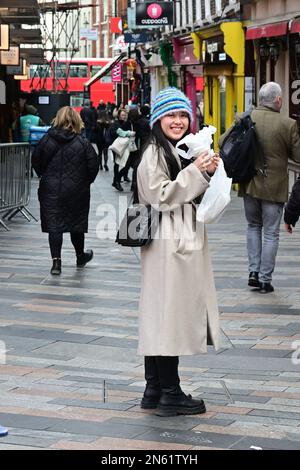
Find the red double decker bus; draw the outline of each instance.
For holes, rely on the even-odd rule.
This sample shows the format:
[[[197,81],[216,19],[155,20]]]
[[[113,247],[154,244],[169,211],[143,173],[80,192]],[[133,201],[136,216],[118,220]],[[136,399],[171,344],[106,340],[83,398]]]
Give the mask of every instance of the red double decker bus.
[[[60,59],[41,65],[30,65],[30,78],[21,82],[21,90],[29,93],[33,92],[46,91],[58,93],[67,92],[70,96],[70,106],[74,107],[78,112],[81,108],[84,100],[84,87],[85,83],[103,68],[107,64],[112,60],[108,58],[75,58],[71,59]],[[115,97],[112,82],[111,73],[107,73],[90,86],[90,99],[95,107],[97,107],[101,99],[106,103],[115,101]]]

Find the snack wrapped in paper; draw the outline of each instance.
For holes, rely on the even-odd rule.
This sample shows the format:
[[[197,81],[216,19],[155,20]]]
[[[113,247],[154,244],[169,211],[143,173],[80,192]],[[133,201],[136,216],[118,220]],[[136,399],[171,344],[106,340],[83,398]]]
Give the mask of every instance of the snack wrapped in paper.
[[[182,157],[189,160],[194,157],[197,157],[202,152],[206,150],[210,150],[210,155],[213,156],[215,152],[211,149],[211,145],[213,141],[212,135],[213,136],[217,130],[214,126],[209,126],[204,128],[196,134],[190,134],[186,136],[180,141],[177,143],[176,148],[178,154]],[[186,152],[182,149],[178,148],[184,144],[188,147],[188,152]]]

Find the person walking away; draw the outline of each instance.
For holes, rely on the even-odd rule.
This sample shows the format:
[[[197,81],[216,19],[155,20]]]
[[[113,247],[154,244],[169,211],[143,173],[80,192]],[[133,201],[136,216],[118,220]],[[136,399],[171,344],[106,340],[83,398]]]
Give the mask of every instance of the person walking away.
[[[118,118],[113,122],[109,130],[107,142],[108,146],[112,144],[117,137],[126,137],[132,134],[130,123],[127,120],[127,112],[123,109],[119,109],[117,114]],[[114,174],[112,186],[119,191],[123,191],[123,188],[120,182],[120,176],[119,165],[116,161],[116,156],[114,153]]]
[[[63,233],[70,233],[71,241],[75,249],[78,268],[84,267],[93,257],[93,250],[84,251],[85,234],[88,230],[88,218],[90,202],[90,186],[96,178],[99,168],[99,162],[97,154],[91,144],[81,133],[83,123],[79,115],[73,108],[67,106],[60,109],[57,113],[51,128],[38,144],[33,154],[32,159],[33,166],[40,179],[38,194],[40,205],[42,231],[48,233],[49,245],[53,263],[51,270],[52,275],[61,275],[61,253],[63,238]]]
[[[284,204],[288,198],[288,158],[300,163],[300,140],[296,121],[280,114],[282,106],[282,91],[280,85],[274,82],[268,82],[262,86],[259,92],[259,106],[251,112],[251,120],[256,123],[256,132],[263,151],[266,168],[266,177],[259,171],[251,181],[240,185],[239,194],[244,200],[245,215],[247,220],[247,248],[249,264],[249,274],[248,285],[259,289],[260,294],[265,294],[273,292],[272,277],[275,265],[279,242],[280,225],[282,217]],[[230,129],[219,140],[220,146]],[[241,118],[237,115],[236,122]]]
[[[95,111],[97,110],[92,109],[90,105],[90,100],[84,100],[84,105],[80,112],[80,116],[83,122],[85,131],[85,135],[87,139],[91,142],[92,142],[93,136],[93,130],[95,129],[96,123],[96,116]]]
[[[133,172],[132,173],[132,179],[131,190],[135,198],[137,191],[137,169],[140,162],[141,157],[141,153],[143,150],[149,137],[151,130],[149,120],[150,109],[149,105],[143,105],[140,109],[140,113],[137,120],[133,123],[133,128],[136,132],[136,136],[135,141],[138,149],[136,153],[135,152],[135,157],[132,161]]]
[[[120,170],[119,175],[119,179],[121,183],[122,177],[126,183],[130,181],[128,174],[130,168],[134,168],[138,165],[139,153],[140,137],[141,131],[137,124],[140,118],[140,114],[137,108],[129,109],[128,116],[128,122],[130,125],[130,130],[135,132],[135,142],[137,150],[130,152],[128,159],[125,166]],[[150,127],[148,123],[148,135],[149,137]],[[138,133],[137,131],[138,128]]]
[[[300,214],[300,176],[293,186],[292,191],[285,208],[284,213],[284,218],[285,228],[286,232],[292,234],[293,230],[299,218]]]
[[[210,177],[218,166],[219,156],[210,157],[208,151],[201,153],[192,163],[182,170],[180,159],[175,148],[176,143],[190,132],[190,125],[193,118],[191,102],[180,90],[170,87],[161,91],[156,97],[153,105],[150,123],[152,131],[137,170],[138,195],[140,204],[153,205],[161,214],[160,225],[150,244],[141,248],[141,258],[142,278],[139,311],[139,331],[138,354],[144,356],[146,386],[140,407],[147,409],[156,409],[156,414],[163,416],[204,413],[206,409],[203,400],[193,398],[182,391],[178,372],[179,356],[200,354],[206,352],[207,342],[211,338],[213,345],[218,349],[219,337],[219,317],[216,294],[205,227],[200,230],[196,218],[197,205],[194,201],[198,196],[202,195],[209,186]]]
[[[105,104],[103,99],[101,99],[98,105],[97,110],[100,116],[100,112],[105,111],[107,111],[106,104]]]
[[[104,160],[104,167],[105,171],[109,171],[108,164],[108,148],[106,136],[109,131],[109,129],[111,122],[106,111],[100,111],[96,126],[96,142],[98,150],[100,161],[100,170],[103,170],[102,157]]]

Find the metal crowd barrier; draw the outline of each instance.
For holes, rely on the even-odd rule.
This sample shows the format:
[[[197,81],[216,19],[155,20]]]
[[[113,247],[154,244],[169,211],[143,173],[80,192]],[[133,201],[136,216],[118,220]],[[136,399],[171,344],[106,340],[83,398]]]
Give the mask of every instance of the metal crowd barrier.
[[[38,220],[26,209],[30,199],[31,173],[31,153],[29,144],[19,143],[11,144],[0,144],[0,224],[7,230],[9,230],[3,219],[11,220],[17,213],[21,213],[29,222],[31,216],[34,220]]]

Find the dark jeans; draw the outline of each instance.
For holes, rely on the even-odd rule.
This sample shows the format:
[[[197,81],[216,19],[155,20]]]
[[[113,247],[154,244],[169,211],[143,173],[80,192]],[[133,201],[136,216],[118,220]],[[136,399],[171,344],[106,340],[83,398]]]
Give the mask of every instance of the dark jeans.
[[[102,167],[102,157],[104,160],[104,165],[107,166],[108,158],[108,149],[106,148],[101,148],[100,146],[96,146],[98,147],[98,151],[100,160],[100,167]]]
[[[49,232],[48,237],[49,243],[52,259],[57,258],[61,258],[61,251],[63,240],[63,233],[57,232]],[[84,233],[72,232],[70,234],[71,241],[75,249],[77,256],[84,252]]]

